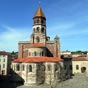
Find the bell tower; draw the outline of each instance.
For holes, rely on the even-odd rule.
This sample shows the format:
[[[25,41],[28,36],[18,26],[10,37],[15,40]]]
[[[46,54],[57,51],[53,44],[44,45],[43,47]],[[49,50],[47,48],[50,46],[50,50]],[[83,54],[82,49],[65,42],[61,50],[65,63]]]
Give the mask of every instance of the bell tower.
[[[32,27],[33,31],[33,32],[31,36],[32,43],[43,43],[45,46],[46,38],[46,18],[41,8],[42,7],[39,7],[36,12],[33,18],[33,29]]]

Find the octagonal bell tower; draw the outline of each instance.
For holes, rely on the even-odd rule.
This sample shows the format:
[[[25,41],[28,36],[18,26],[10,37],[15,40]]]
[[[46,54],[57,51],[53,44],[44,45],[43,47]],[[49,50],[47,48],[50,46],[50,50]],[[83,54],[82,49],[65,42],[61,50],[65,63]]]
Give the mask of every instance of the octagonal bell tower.
[[[43,43],[45,46],[46,40],[46,18],[41,8],[39,7],[36,12],[33,18],[33,32],[31,36],[31,39],[32,43]]]

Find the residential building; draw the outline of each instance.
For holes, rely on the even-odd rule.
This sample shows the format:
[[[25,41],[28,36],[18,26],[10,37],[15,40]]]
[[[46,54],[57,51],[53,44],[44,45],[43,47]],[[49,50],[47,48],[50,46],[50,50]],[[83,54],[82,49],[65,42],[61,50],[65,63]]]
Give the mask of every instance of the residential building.
[[[64,70],[65,70],[67,74],[71,74],[82,73],[88,73],[88,57],[71,57],[67,56],[69,57],[65,56],[67,57],[64,56],[62,57],[64,61],[63,60]]]
[[[8,75],[10,71],[10,67],[11,59],[11,54],[7,52],[3,51],[0,51],[0,75]]]
[[[72,65],[73,71],[72,72],[73,74],[78,73],[88,73],[88,58],[86,57],[73,57],[72,60]]]

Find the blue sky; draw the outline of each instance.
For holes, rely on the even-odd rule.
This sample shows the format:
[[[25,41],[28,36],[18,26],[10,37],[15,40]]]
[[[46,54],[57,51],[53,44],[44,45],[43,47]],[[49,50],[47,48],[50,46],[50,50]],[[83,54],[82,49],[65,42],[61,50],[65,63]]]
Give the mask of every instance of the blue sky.
[[[79,50],[88,50],[88,0],[40,0],[41,2],[41,6],[45,15],[47,19],[47,35],[51,36],[51,40],[53,40],[56,35],[58,35],[60,39],[61,49],[63,51],[68,50],[72,51]],[[30,35],[32,32],[33,19],[32,19],[38,7],[38,4],[39,0],[0,0],[0,50],[11,51],[18,51],[18,42],[21,41],[26,41],[30,39]]]

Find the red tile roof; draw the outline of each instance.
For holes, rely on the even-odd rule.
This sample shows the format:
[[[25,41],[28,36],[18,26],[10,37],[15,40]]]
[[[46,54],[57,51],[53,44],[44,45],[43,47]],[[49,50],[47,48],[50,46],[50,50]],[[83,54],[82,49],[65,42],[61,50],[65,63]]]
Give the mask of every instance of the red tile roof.
[[[22,62],[27,63],[30,62],[28,63],[41,62],[57,62],[62,61],[62,59],[55,57],[28,57],[26,58],[22,58],[13,60],[12,62]]]
[[[30,46],[32,47],[45,47],[43,43],[35,43]]]
[[[11,54],[5,51],[0,51],[0,55],[11,55]]]
[[[72,60],[75,61],[88,61],[88,59],[85,57],[73,57]]]

